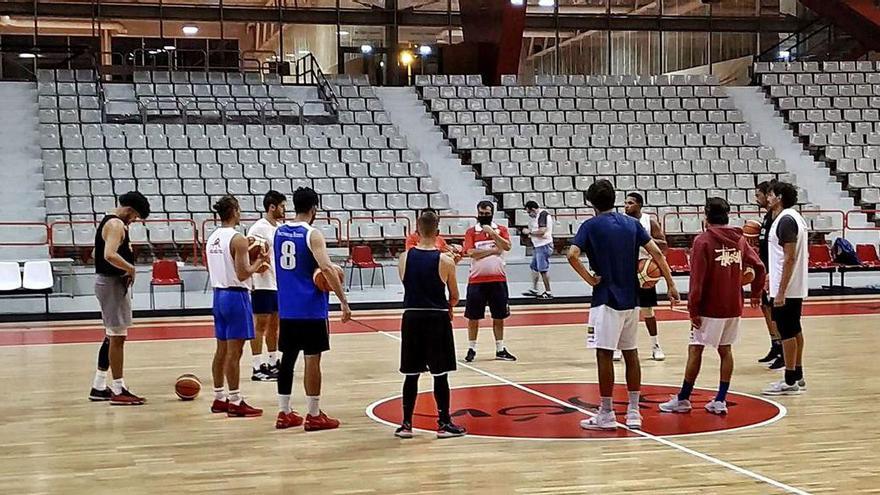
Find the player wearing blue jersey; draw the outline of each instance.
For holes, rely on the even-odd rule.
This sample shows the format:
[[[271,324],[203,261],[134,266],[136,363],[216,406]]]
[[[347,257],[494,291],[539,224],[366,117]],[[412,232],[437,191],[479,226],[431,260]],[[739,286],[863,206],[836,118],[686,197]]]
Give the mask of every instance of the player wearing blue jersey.
[[[320,410],[319,399],[321,388],[321,354],[329,349],[329,295],[316,287],[313,280],[315,270],[320,268],[340,302],[343,324],[351,318],[351,313],[340,278],[334,269],[326,249],[326,243],[322,233],[312,227],[320,199],[313,189],[300,187],[293,195],[295,214],[294,221],[281,226],[275,231],[274,254],[278,293],[280,325],[279,348],[283,354],[277,384],[280,410],[276,422],[276,428],[283,429],[304,425],[306,431],[338,428],[340,421],[329,417]],[[301,350],[305,358],[304,386],[309,410],[304,420],[297,412],[291,410],[291,395],[295,362]]]

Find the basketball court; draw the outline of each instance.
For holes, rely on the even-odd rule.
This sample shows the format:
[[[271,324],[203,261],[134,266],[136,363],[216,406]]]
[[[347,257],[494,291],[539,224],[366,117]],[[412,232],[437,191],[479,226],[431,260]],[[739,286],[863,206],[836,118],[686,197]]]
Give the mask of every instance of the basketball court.
[[[432,431],[419,430],[411,441],[392,437],[393,427],[400,418],[399,313],[395,311],[356,312],[350,324],[332,323],[332,351],[324,358],[323,408],[343,422],[339,430],[306,433],[299,429],[276,431],[273,426],[276,407],[275,383],[245,382],[242,388],[250,403],[266,411],[260,419],[230,419],[210,414],[210,362],[214,347],[210,318],[137,319],[126,354],[126,381],[149,400],[144,408],[115,407],[85,400],[95,352],[104,332],[96,321],[3,325],[0,329],[0,377],[5,385],[0,432],[6,446],[0,460],[0,482],[7,493],[105,493],[122,489],[130,493],[187,493],[213,490],[282,493],[588,493],[604,486],[604,493],[864,493],[876,489],[878,434],[872,427],[871,399],[880,393],[880,385],[869,379],[880,371],[873,346],[865,346],[880,320],[880,299],[862,298],[812,298],[805,306],[808,391],[797,397],[762,398],[759,390],[779,376],[755,362],[766,350],[766,329],[754,310],[748,310],[740,343],[735,348],[736,364],[727,417],[712,416],[702,409],[717,384],[717,357],[707,350],[692,413],[680,415],[658,413],[656,407],[681,384],[688,334],[684,310],[657,310],[662,340],[668,356],[664,363],[649,360],[647,332],[641,334],[643,384],[642,397],[643,431],[587,432],[577,423],[595,411],[598,400],[594,353],[585,348],[584,305],[514,306],[506,341],[520,361],[512,363],[491,360],[491,339],[484,329],[475,362],[460,365],[451,378],[453,415],[471,434],[461,439],[437,440]],[[192,402],[179,401],[172,390],[176,376],[193,372],[203,380],[203,394]],[[432,429],[435,420],[429,378],[423,378],[414,427]],[[305,407],[298,362],[293,401],[295,410]],[[458,353],[465,351],[464,321],[458,314],[455,322]],[[619,414],[625,410],[625,395],[620,395]],[[622,379],[623,365],[616,365],[618,382]]]

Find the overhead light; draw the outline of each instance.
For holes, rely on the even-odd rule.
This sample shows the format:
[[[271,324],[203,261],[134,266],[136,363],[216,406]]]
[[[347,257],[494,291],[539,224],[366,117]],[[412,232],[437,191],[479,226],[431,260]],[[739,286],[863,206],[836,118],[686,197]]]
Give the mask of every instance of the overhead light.
[[[23,53],[19,53],[18,57],[22,59],[32,59],[37,58],[37,55],[33,53],[25,52]]]
[[[310,53],[310,51],[308,50],[298,50],[298,54],[302,55],[306,55]]]
[[[350,34],[349,31],[343,30],[338,31],[339,36],[340,35],[345,36]]]
[[[361,45],[360,49],[363,54],[368,54],[372,53],[373,49],[372,45],[367,44],[363,44],[365,45]]]
[[[420,45],[418,49],[419,53],[423,56],[427,56],[431,54],[432,52],[432,47],[428,45]]]
[[[511,5],[517,6],[521,6],[524,5],[524,0],[511,0]]]
[[[384,68],[385,67],[385,63],[384,61],[380,61],[379,66]]]
[[[409,50],[405,50],[400,53],[400,62],[403,64],[408,66],[412,64],[414,60],[414,56],[413,56],[412,52],[408,51]]]
[[[538,0],[538,5],[542,7],[553,7],[555,4],[555,0]]]
[[[791,54],[789,50],[779,50],[778,54],[778,58],[781,59],[788,61],[790,58]]]
[[[185,25],[182,27],[182,31],[184,34],[189,36],[197,34],[199,30],[198,26],[194,25]]]
[[[167,51],[172,51],[176,50],[176,46],[172,45],[167,45],[162,48]]]

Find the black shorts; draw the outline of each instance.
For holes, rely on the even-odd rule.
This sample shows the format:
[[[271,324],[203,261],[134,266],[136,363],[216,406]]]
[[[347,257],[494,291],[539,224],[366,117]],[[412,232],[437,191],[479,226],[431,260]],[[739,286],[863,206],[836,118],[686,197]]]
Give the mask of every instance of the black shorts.
[[[319,354],[330,349],[328,324],[327,320],[309,319],[281,319],[278,348],[284,354],[291,352],[294,357],[301,351],[306,356]]]
[[[792,339],[802,332],[801,320],[803,299],[786,298],[784,306],[779,307],[773,306],[773,298],[771,298],[770,303],[772,307],[771,312],[772,320],[776,323],[777,329],[782,340]]]
[[[492,319],[499,320],[505,319],[510,315],[508,286],[506,282],[490,282],[486,283],[469,284],[467,287],[466,306],[464,316],[470,320],[480,320],[485,318],[485,309],[488,304]]]
[[[656,287],[652,287],[648,288],[641,288],[638,290],[639,308],[652,308],[658,306],[658,296],[657,292]]]
[[[452,324],[447,311],[405,311],[402,318],[401,339],[400,372],[404,374],[418,374],[429,371],[435,376],[457,370]]]
[[[768,295],[767,291],[763,291],[762,294],[761,298],[761,302],[762,306],[767,307],[772,307],[772,304],[771,300]]]
[[[277,291],[273,290],[258,289],[251,292],[253,314],[272,314],[278,312],[278,304]]]

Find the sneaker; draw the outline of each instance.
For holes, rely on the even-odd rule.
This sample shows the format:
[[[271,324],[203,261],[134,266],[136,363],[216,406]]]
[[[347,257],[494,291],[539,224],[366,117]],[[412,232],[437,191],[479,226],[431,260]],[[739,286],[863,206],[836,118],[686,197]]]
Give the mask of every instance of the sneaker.
[[[275,429],[287,429],[293,427],[297,427],[303,424],[304,418],[294,411],[289,412],[291,413],[285,413],[280,410],[276,418]]]
[[[623,359],[622,351],[618,350],[614,350],[613,357],[613,361],[619,362],[620,361]]]
[[[394,436],[398,438],[407,439],[413,438],[413,434],[412,427],[410,423],[402,423],[400,427],[395,430]]]
[[[660,411],[670,413],[686,413],[692,411],[692,403],[688,400],[680,400],[677,395],[672,395],[668,401],[659,405],[658,407]]]
[[[446,438],[451,438],[465,436],[467,432],[465,428],[450,422],[445,422],[441,423],[438,423],[437,436],[439,439]]]
[[[541,294],[535,289],[530,289],[522,293],[523,296],[532,297],[537,297]]]
[[[507,351],[506,347],[500,351],[496,352],[495,357],[496,360],[509,361],[515,361],[518,359]]]
[[[551,292],[545,291],[545,292],[538,296],[537,297],[538,299],[545,300],[549,300],[553,299],[553,296]]]
[[[654,345],[652,351],[652,359],[656,361],[664,361],[666,356],[665,355],[665,354],[659,345]]]
[[[779,356],[772,362],[768,368],[771,370],[780,370],[785,368],[785,364],[784,360],[782,356]]]
[[[475,358],[476,354],[476,353],[474,349],[468,349],[465,357],[465,361],[468,362],[473,362]]]
[[[631,409],[627,411],[625,423],[628,428],[633,429],[641,429],[642,425],[642,417],[640,413],[637,409]]]
[[[781,355],[780,350],[776,345],[772,345],[768,352],[764,357],[758,360],[759,363],[769,363],[773,361]]]
[[[212,404],[210,410],[213,413],[227,413],[229,405],[228,400],[223,400],[215,399]]]
[[[238,404],[228,402],[227,417],[257,417],[262,416],[264,410],[256,408],[249,405],[243,400]]]
[[[269,375],[265,373],[265,364],[259,369],[253,369],[251,380],[257,382],[261,382],[270,381]]]
[[[261,373],[266,376],[266,381],[277,381],[278,377],[278,370],[274,367],[267,364],[262,364],[260,371]]]
[[[806,383],[804,379],[802,378],[798,380],[797,384],[801,392],[806,391]]]
[[[712,400],[705,405],[705,410],[711,414],[724,415],[728,414],[728,409],[725,401]]]
[[[135,395],[126,389],[122,389],[120,394],[113,394],[111,391],[110,405],[120,405],[124,406],[143,405],[146,401],[146,399]]]
[[[111,400],[112,393],[108,386],[106,389],[100,390],[93,388],[91,389],[88,397],[90,401],[96,402],[99,401],[107,401]]]
[[[304,427],[305,431],[313,431],[334,429],[340,427],[340,421],[329,417],[321,410],[317,416],[307,415],[305,420]]]
[[[783,380],[772,383],[765,389],[762,392],[763,395],[773,396],[792,395],[796,395],[800,394],[800,390],[798,384],[789,385]]]
[[[617,430],[617,425],[614,413],[609,411],[610,412],[600,412],[593,416],[580,422],[581,429],[594,430]]]

